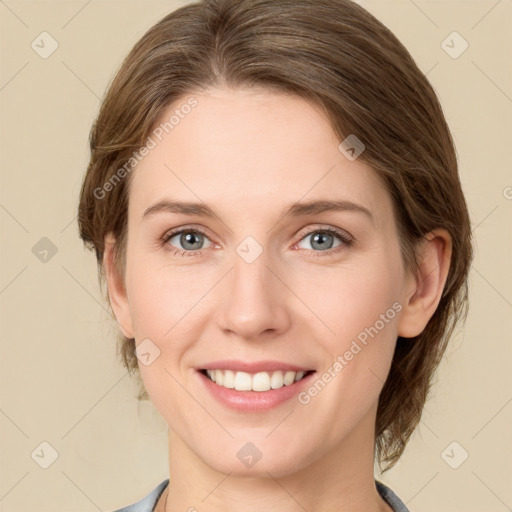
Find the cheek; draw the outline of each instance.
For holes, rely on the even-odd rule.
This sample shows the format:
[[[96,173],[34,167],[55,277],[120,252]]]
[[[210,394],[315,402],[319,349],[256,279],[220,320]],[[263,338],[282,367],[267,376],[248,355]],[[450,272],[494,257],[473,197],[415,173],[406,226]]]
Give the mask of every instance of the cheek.
[[[127,289],[133,328],[137,346],[145,340],[150,340],[149,349],[158,355],[150,365],[145,365],[139,359],[139,367],[145,387],[156,405],[172,396],[182,396],[182,390],[173,376],[180,374],[182,365],[189,366],[186,356],[196,340],[200,338],[201,331],[204,327],[204,307],[208,298],[208,293],[218,279],[212,270],[197,272],[189,265],[167,265],[141,254],[131,253],[131,259],[127,264]]]
[[[398,306],[393,307],[401,295],[401,284],[403,277],[400,263],[393,255],[375,254],[375,257],[367,258],[365,262],[331,269],[325,275],[325,269],[319,270],[317,275],[308,281],[308,287],[302,293],[307,299],[308,305],[315,314],[329,329],[322,329],[324,334],[320,339],[329,340],[338,350],[378,322],[377,330],[390,331],[389,327],[396,324]],[[385,328],[380,320],[384,314]],[[324,332],[328,332],[327,338]]]
[[[399,301],[403,274],[399,253],[392,249],[375,254],[363,264],[348,268],[338,269],[329,276],[328,285],[307,296],[312,300],[308,304],[330,329],[319,328],[317,338],[327,356],[325,371],[336,376],[331,379],[334,385],[328,385],[332,400],[338,400],[342,398],[354,408],[366,409],[377,397],[388,374],[397,338],[397,322],[403,306]]]
[[[155,263],[154,259],[139,257],[135,255],[127,267],[127,275],[128,297],[136,339],[148,338],[153,339],[157,342],[183,330],[191,327],[190,323],[194,316],[194,310],[200,300],[207,292],[211,285],[208,276],[194,274],[191,265],[166,265],[161,262]]]

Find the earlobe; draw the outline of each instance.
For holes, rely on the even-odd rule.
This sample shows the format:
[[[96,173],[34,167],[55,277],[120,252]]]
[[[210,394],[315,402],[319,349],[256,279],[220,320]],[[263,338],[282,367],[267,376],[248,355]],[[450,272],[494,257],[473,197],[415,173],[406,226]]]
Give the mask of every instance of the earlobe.
[[[103,257],[103,264],[108,290],[109,299],[117,321],[124,336],[128,338],[133,338],[133,329],[127,294],[125,284],[119,268],[116,265],[114,257],[114,244],[115,240],[112,234],[110,233],[105,236],[105,249]]]
[[[404,290],[403,301],[403,310],[398,323],[398,335],[405,338],[411,338],[419,335],[424,329],[436,310],[441,298],[448,274],[451,259],[452,245],[451,237],[446,229],[436,229],[426,235],[426,239],[420,247],[418,256],[419,264],[418,275],[410,277]]]

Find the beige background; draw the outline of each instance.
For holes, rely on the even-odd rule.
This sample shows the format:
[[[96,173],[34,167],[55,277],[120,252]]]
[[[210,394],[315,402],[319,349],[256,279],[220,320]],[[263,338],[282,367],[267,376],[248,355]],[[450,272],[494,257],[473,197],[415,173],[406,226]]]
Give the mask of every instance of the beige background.
[[[105,312],[97,281],[94,255],[84,250],[78,238],[75,218],[78,193],[88,156],[87,136],[105,89],[125,54],[148,27],[183,2],[101,0],[56,2],[0,0],[1,66],[0,77],[1,161],[0,219],[2,228],[0,292],[1,315],[0,480],[0,510],[5,512],[52,511],[79,512],[109,510],[138,500],[167,476],[166,425],[150,403],[136,405],[136,387],[116,359],[113,334],[116,327]],[[408,48],[437,91],[456,141],[464,190],[468,200],[476,242],[476,257],[471,273],[471,310],[466,326],[458,329],[439,372],[421,424],[398,465],[382,477],[414,512],[504,512],[512,509],[512,380],[510,376],[512,315],[512,179],[510,150],[512,130],[512,1],[367,0],[359,2],[388,26]],[[467,50],[455,60],[446,53],[440,43],[455,30],[470,44]],[[58,49],[44,60],[30,45],[45,30],[58,42]],[[58,251],[41,262],[42,238],[47,237]],[[41,442],[49,443],[59,456],[46,470],[40,467],[52,450]],[[470,455],[456,470],[448,465],[460,462],[465,450]],[[449,44],[460,49],[461,39]]]

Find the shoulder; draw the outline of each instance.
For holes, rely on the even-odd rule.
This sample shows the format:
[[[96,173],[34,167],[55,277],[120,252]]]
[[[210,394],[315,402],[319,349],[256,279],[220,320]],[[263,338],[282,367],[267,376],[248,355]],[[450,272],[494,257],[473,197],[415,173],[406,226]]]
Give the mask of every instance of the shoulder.
[[[131,505],[124,507],[112,512],[152,512],[159,498],[169,483],[169,479],[166,479],[153,489],[149,494],[139,501]],[[394,512],[410,512],[400,498],[395,494],[393,490],[382,482],[375,480],[376,487],[379,493],[383,498],[392,508]]]
[[[376,487],[379,493],[392,509],[395,512],[411,512],[402,501],[395,493],[392,489],[383,483],[375,479]]]
[[[169,483],[169,479],[167,479],[162,482],[155,488],[146,496],[138,502],[128,506],[127,506],[112,512],[152,512],[156,504],[162,493]]]

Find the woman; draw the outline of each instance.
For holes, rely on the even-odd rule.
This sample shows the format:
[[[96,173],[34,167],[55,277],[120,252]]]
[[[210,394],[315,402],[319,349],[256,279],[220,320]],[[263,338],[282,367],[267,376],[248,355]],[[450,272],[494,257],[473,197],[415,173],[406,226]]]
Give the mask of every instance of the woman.
[[[133,48],[110,86],[91,134],[91,159],[80,195],[79,222],[81,238],[95,250],[101,274],[108,286],[108,299],[121,330],[120,349],[124,365],[140,379],[140,399],[150,398],[169,426],[169,477],[127,511],[236,510],[407,512],[407,507],[391,489],[373,477],[374,458],[386,471],[397,462],[421,417],[432,377],[457,321],[467,314],[467,277],[473,253],[469,218],[459,179],[454,144],[434,91],[396,36],[360,6],[347,0],[207,0],[177,9],[151,28]]]

